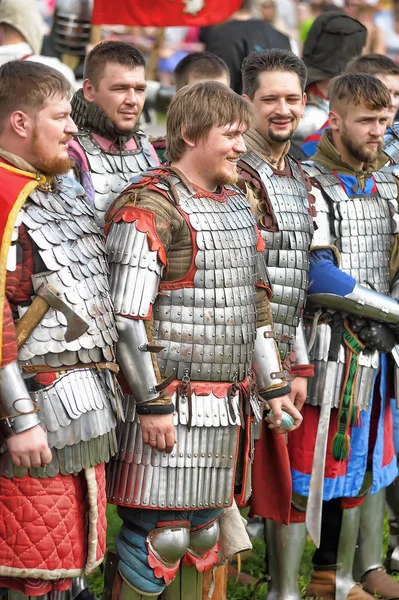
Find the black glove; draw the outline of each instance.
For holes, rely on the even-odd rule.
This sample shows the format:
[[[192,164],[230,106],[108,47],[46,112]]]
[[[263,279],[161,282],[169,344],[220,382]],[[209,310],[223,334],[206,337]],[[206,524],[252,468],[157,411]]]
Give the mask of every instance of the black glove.
[[[361,317],[355,317],[353,316],[349,318],[350,327],[354,333],[356,333],[360,341],[364,343],[369,350],[376,350],[382,353],[389,353],[396,344],[396,336],[389,325],[379,322],[365,319]]]

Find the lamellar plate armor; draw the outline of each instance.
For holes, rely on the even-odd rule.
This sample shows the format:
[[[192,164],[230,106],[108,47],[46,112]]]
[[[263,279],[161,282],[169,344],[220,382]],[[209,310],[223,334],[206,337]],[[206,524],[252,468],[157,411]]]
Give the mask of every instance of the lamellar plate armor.
[[[48,283],[57,291],[64,302],[89,325],[87,331],[76,340],[68,342],[64,339],[68,324],[63,313],[50,307],[41,321],[33,330],[19,350],[19,364],[25,374],[25,380],[32,399],[38,403],[40,418],[47,431],[48,441],[53,456],[52,461],[46,468],[30,469],[30,474],[35,477],[52,477],[58,473],[71,474],[108,460],[116,451],[116,420],[114,414],[117,402],[117,391],[115,386],[113,368],[114,355],[113,346],[118,339],[107,277],[108,273],[104,243],[98,227],[94,224],[92,210],[85,199],[82,187],[71,177],[55,178],[51,189],[38,189],[32,192],[21,211],[16,225],[14,239],[18,239],[18,229],[22,224],[33,243],[35,265],[32,277],[33,288],[36,292],[43,283]],[[13,466],[8,451],[3,443],[0,459],[0,477],[25,476],[26,469]],[[18,244],[11,246],[7,269],[15,269]],[[56,377],[50,385],[43,385],[34,377],[39,372]],[[29,309],[25,306],[16,306],[20,317]]]
[[[281,359],[284,360],[289,351],[291,343],[295,340],[300,322],[301,314],[305,304],[308,279],[309,261],[308,257],[313,230],[313,220],[311,216],[308,194],[301,172],[296,162],[287,155],[287,159],[292,175],[277,175],[269,165],[256,153],[250,150],[239,160],[244,172],[247,165],[256,176],[257,183],[270,203],[267,207],[260,197],[256,212],[259,229],[266,245],[264,254],[273,291],[271,305],[275,332],[282,337],[278,342]],[[270,226],[271,212],[276,224],[274,232]],[[300,362],[308,362],[301,357]],[[291,339],[289,343],[286,336]]]
[[[384,138],[384,142],[383,151],[389,158],[394,165],[399,165],[399,122],[395,122],[392,126],[387,132]]]
[[[116,151],[106,150],[100,146],[89,130],[79,130],[75,138],[82,148],[88,160],[92,182],[95,190],[94,207],[95,221],[100,227],[104,227],[104,216],[111,203],[128,184],[131,179],[151,167],[155,167],[157,163],[147,137],[143,132],[139,132],[135,135],[137,150],[128,150],[121,148]]]
[[[125,328],[134,327],[139,331],[137,318],[146,317],[153,302],[154,336],[150,343],[164,348],[154,356],[162,378],[171,377],[176,380],[169,389],[175,407],[174,418],[177,442],[171,454],[164,454],[143,444],[139,423],[132,397],[127,398],[126,422],[119,427],[120,450],[117,458],[110,463],[108,474],[108,497],[111,502],[136,507],[182,509],[203,509],[229,506],[232,501],[241,410],[238,389],[250,373],[253,358],[256,333],[255,288],[257,252],[257,237],[254,218],[245,199],[236,188],[228,187],[225,202],[219,202],[187,187],[176,175],[168,175],[175,190],[174,195],[168,186],[154,180],[153,186],[158,189],[160,202],[175,205],[193,232],[192,241],[194,274],[191,281],[163,281],[163,268],[156,250],[151,251],[146,230],[142,233],[138,217],[113,223],[107,242],[110,257],[111,283],[121,340],[118,346],[118,359],[125,374],[128,361],[124,355],[127,351],[139,354],[132,362],[143,375],[132,390],[138,405],[156,396],[154,385],[156,381],[147,377],[145,387],[142,382],[151,366],[143,368],[146,343],[137,333],[124,350]],[[247,399],[255,411],[259,411],[258,401],[252,395]],[[144,352],[135,352],[134,339]],[[166,257],[173,262],[173,252]]]
[[[389,169],[385,168],[373,173],[377,192],[370,194],[359,194],[349,197],[337,177],[328,167],[316,162],[309,161],[303,164],[304,171],[320,186],[321,190],[315,189],[318,230],[314,231],[313,248],[335,246],[340,254],[340,268],[355,278],[358,284],[372,288],[381,294],[389,297],[390,279],[390,251],[393,240],[393,234],[397,234],[399,221],[397,206],[397,184]],[[310,357],[315,366],[315,377],[310,381],[309,404],[317,405],[324,402],[327,394],[333,396],[332,406],[338,407],[344,379],[346,358],[344,344],[340,345],[337,351],[337,360],[331,360],[332,328],[330,324],[320,323],[314,331],[315,326],[306,328],[309,338],[314,338]],[[358,356],[359,368],[356,381],[357,402],[364,411],[368,408],[375,372],[379,365],[379,353],[365,348]],[[315,309],[308,307],[309,316],[314,315]],[[329,384],[326,388],[326,379]]]

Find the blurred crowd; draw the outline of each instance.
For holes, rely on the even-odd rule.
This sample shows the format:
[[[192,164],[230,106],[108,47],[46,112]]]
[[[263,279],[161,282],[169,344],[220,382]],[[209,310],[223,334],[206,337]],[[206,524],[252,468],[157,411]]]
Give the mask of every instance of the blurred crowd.
[[[233,14],[229,22],[211,27],[167,27],[161,31],[153,27],[104,26],[96,34],[96,39],[117,39],[131,43],[142,51],[151,67],[150,79],[158,81],[165,86],[174,85],[174,70],[179,61],[188,54],[205,50],[213,52],[225,60],[231,70],[231,87],[239,92],[241,86],[239,72],[243,56],[235,57],[232,41],[239,30],[250,50],[270,46],[284,47],[288,45],[297,55],[302,55],[303,46],[312,23],[321,13],[338,9],[358,20],[367,28],[368,38],[363,53],[373,53],[386,54],[394,60],[399,62],[399,2],[392,0],[312,0],[308,1],[288,0],[243,0],[240,10]],[[40,60],[55,67],[54,59],[66,66],[60,68],[77,88],[82,75],[83,61],[93,39],[90,22],[94,0],[3,0],[0,9],[1,28],[0,33],[1,57],[24,57],[28,54],[46,56]]]

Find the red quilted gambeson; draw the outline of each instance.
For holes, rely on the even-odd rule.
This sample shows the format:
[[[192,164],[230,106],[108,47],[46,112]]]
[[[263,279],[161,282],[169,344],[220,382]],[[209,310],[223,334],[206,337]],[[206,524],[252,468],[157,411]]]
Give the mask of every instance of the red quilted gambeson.
[[[10,479],[0,477],[0,575],[18,575],[18,573],[5,573],[4,568],[52,570],[61,569],[69,570],[84,567],[86,551],[87,512],[86,487],[84,472],[76,476],[67,476],[59,475],[53,478],[38,479],[28,476]]]

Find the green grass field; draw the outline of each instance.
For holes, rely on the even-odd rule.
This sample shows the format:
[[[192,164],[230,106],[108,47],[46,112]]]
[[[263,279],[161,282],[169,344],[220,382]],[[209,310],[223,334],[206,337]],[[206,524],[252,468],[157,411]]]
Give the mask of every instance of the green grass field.
[[[265,576],[264,558],[265,552],[265,545],[262,541],[254,540],[253,547],[253,551],[242,557],[241,571],[258,579],[260,579]],[[227,594],[228,600],[260,600],[265,598],[266,592],[266,583],[259,586],[254,597],[254,584],[244,585],[234,580],[230,580],[228,584],[228,590]],[[308,541],[303,558],[300,571],[299,585],[301,593],[304,594],[311,570],[311,558],[313,553],[314,547],[311,541]],[[109,504],[107,512],[108,518],[107,545],[109,549],[113,549],[113,542],[120,526],[120,521],[116,513],[116,507]],[[89,585],[92,592],[100,599],[103,586],[102,574],[99,568],[89,578]],[[384,543],[386,548],[388,536],[387,525],[386,522],[384,537]]]

